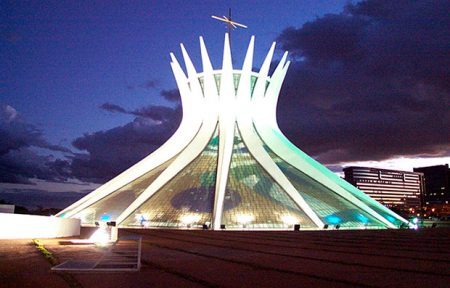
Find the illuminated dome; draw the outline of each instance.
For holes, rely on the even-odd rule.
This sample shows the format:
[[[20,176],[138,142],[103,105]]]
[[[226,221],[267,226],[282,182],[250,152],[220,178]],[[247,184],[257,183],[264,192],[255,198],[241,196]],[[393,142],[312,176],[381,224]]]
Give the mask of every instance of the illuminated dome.
[[[233,68],[228,34],[225,38],[222,68],[214,71],[201,36],[200,43],[203,72],[197,72],[182,44],[181,48],[187,72],[185,75],[173,53],[171,65],[180,92],[183,109],[183,117],[179,128],[165,144],[141,161],[61,212],[58,216],[80,218],[83,225],[93,225],[95,221],[116,221],[119,227],[139,228],[154,227],[229,229],[290,229],[298,223],[304,229],[322,229],[330,225],[348,229],[371,228],[395,228],[408,222],[339,177],[293,145],[281,132],[276,122],[276,106],[278,97],[289,63],[285,52],[272,76],[268,76],[275,43],[271,47],[258,73],[252,71],[254,40],[252,36],[241,70]]]

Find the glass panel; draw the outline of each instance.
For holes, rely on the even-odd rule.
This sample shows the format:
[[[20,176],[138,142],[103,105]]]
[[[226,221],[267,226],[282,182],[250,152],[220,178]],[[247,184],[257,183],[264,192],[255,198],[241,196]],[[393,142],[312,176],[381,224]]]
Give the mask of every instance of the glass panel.
[[[343,228],[382,228],[386,226],[378,220],[361,209],[357,206],[315,180],[284,161],[275,154],[266,146],[263,146],[278,166],[313,210],[321,219],[326,224],[334,226],[339,225]]]
[[[233,79],[235,91],[236,94],[238,89],[240,78],[241,78],[241,74],[240,73],[238,74],[239,73],[234,73],[233,75]]]
[[[202,92],[202,95],[204,95],[204,77],[203,76],[201,77],[198,78],[201,88]]]
[[[253,92],[256,85],[257,79],[259,79],[255,76],[251,76],[251,94],[253,98]]]
[[[110,194],[74,215],[73,217],[81,219],[82,224],[87,224],[94,225],[95,221],[114,221],[150,184],[169,166],[172,161],[169,161],[148,172],[142,176]]]
[[[217,128],[214,135],[202,153],[135,211],[120,225],[123,227],[202,227],[203,224],[210,225],[211,221],[214,202],[217,164],[218,146]]]
[[[218,93],[221,93],[219,92],[220,90],[221,78],[221,74],[214,74],[214,78],[215,80]]]
[[[387,220],[400,228],[405,223],[384,211],[375,205],[372,204],[371,201],[369,201],[360,195],[358,195],[355,193],[351,192],[354,196],[366,204],[372,209]],[[365,192],[360,192],[363,193]]]
[[[240,83],[241,73],[233,73],[233,80],[235,92],[236,94]],[[214,78],[216,85],[218,94],[220,92],[221,78],[221,74],[217,73],[219,74],[214,74]],[[257,77],[252,75],[251,78],[251,94],[252,94],[256,84],[256,82],[258,78]],[[203,94],[204,92],[204,76],[198,77],[202,90]],[[267,81],[266,86],[266,90],[268,89],[267,88],[270,83],[271,82]]]
[[[233,152],[227,184],[222,222],[227,228],[238,228],[267,229],[271,228],[286,229],[292,228],[294,224],[299,224],[303,227],[308,228],[318,228],[287,194],[256,161],[249,152],[242,140],[237,128],[236,127],[234,141]]]

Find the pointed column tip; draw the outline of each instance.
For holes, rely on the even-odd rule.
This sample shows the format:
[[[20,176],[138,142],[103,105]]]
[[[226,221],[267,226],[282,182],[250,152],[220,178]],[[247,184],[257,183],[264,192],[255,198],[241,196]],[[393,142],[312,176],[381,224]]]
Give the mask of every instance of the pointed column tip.
[[[255,36],[253,35],[252,35],[249,42],[249,47],[254,45],[255,40]]]
[[[177,62],[176,58],[173,52],[170,52],[169,54],[172,62],[175,62],[173,63]]]
[[[203,69],[204,72],[213,70],[213,68],[208,55],[207,49],[203,40],[203,37],[201,36],[199,37],[200,41],[200,46],[201,54]]]
[[[224,41],[225,43],[229,43],[229,34],[227,33],[225,33]]]
[[[228,33],[225,33],[224,46],[223,54],[222,69],[226,69],[226,67],[229,67],[230,71],[233,69],[232,64],[232,60],[230,43],[228,35]]]
[[[277,67],[277,69],[283,69],[286,65],[286,62],[288,53],[289,52],[285,51],[282,56],[282,58],[281,58]],[[279,68],[278,67],[279,65]]]
[[[276,44],[275,40],[274,42],[272,42],[270,50],[273,50],[275,48]]]
[[[201,36],[199,36],[199,40],[201,47],[206,47],[204,41],[203,37]]]
[[[286,62],[283,67],[285,69],[287,69],[291,63],[291,61],[286,59],[288,58],[287,57],[289,53],[287,52],[289,51],[285,51],[283,56],[283,60],[284,58]]]
[[[291,61],[287,61],[284,67],[284,69],[287,69],[291,63]]]
[[[255,38],[254,35],[252,35],[248,45],[246,54],[244,60],[243,66],[242,67],[242,71],[247,71],[247,73],[250,73],[252,68],[253,55],[254,49],[254,42]]]

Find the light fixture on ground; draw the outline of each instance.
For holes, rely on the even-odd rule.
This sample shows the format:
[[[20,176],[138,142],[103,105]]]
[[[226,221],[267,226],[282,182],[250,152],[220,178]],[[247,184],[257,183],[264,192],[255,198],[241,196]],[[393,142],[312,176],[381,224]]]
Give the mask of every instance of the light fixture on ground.
[[[180,217],[180,221],[182,224],[182,226],[187,226],[185,227],[190,228],[194,225],[194,226],[198,224],[198,222],[201,218],[201,216],[199,215],[191,214],[187,214]]]
[[[184,72],[174,54],[171,54],[171,64],[180,93],[183,110],[183,118],[177,131],[167,142],[150,155],[96,190],[62,211],[58,216],[82,218],[83,225],[93,225],[105,212],[121,227],[143,227],[139,215],[146,214],[148,227],[182,227],[203,228],[204,223],[211,222],[211,229],[218,230],[222,227],[229,229],[292,229],[292,225],[299,224],[304,229],[323,229],[327,224],[344,229],[384,228],[396,228],[402,224],[409,225],[408,221],[394,213],[339,177],[296,147],[281,133],[276,120],[276,106],[281,86],[289,66],[286,52],[278,62],[273,74],[269,75],[275,44],[272,45],[259,71],[253,71],[254,36],[250,41],[242,67],[233,67],[228,35],[226,34],[221,68],[214,70],[202,37],[200,43],[203,72],[197,71],[183,45],[181,47],[187,73]],[[251,219],[242,219],[242,215],[251,215]],[[279,215],[290,215],[291,219],[285,219]]]
[[[254,216],[249,214],[239,214],[237,215],[236,216],[236,222],[240,224],[244,228],[246,228],[248,224],[252,222],[254,220]]]
[[[292,227],[294,225],[299,223],[299,220],[295,217],[291,215],[284,215],[280,217],[283,222],[284,223],[290,227]]]
[[[101,221],[97,222],[95,222],[95,226],[98,227],[94,232],[89,239],[90,241],[94,243],[98,246],[106,246],[116,241],[117,239],[117,228],[115,228],[115,222],[113,226],[107,222]],[[114,225],[114,231],[112,231]]]

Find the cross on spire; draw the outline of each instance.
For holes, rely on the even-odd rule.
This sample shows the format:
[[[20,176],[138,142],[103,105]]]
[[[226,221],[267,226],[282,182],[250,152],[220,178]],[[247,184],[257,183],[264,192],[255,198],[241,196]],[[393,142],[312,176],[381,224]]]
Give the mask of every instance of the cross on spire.
[[[231,35],[231,28],[236,28],[240,27],[243,28],[248,28],[246,25],[233,21],[231,15],[231,8],[229,8],[228,18],[227,16],[220,17],[212,15],[211,17],[214,19],[221,21],[226,23],[228,27],[228,34]]]

